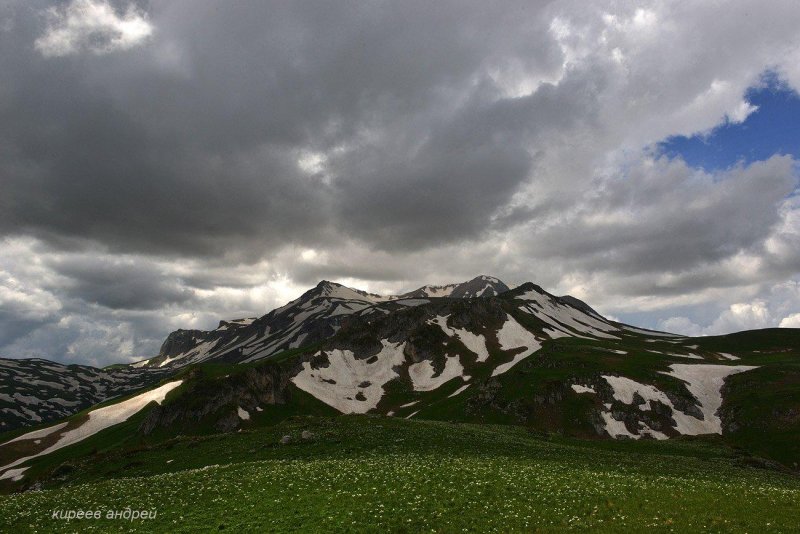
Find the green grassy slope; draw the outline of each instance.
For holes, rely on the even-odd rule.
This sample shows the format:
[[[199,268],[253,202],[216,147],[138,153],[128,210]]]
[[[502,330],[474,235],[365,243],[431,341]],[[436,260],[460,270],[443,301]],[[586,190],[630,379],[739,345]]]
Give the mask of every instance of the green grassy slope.
[[[682,381],[660,374],[672,363],[693,363],[697,361],[669,355],[677,346],[665,340],[647,341],[643,336],[627,336],[622,340],[594,340],[567,338],[546,341],[542,349],[499,377],[488,377],[492,368],[509,357],[492,346],[488,365],[477,365],[464,358],[465,368],[473,377],[467,390],[450,397],[464,383],[459,377],[430,392],[414,392],[407,375],[388,383],[378,410],[402,418],[416,413],[415,418],[453,422],[521,425],[534,431],[599,441],[597,426],[598,397],[574,393],[568,385],[602,382],[601,374],[618,374],[678,395],[689,395]],[[800,330],[746,332],[729,336],[681,340],[681,344],[706,357],[706,363],[759,365],[759,369],[730,377],[724,390],[725,401],[720,412],[725,433],[719,440],[738,448],[740,456],[753,456],[749,462],[763,465],[762,457],[796,470],[800,459],[800,354],[794,347],[800,346]],[[107,465],[106,455],[146,449],[182,436],[202,437],[219,433],[215,423],[226,414],[236,414],[237,400],[221,405],[199,420],[181,419],[144,436],[139,430],[148,410],[144,410],[126,422],[103,431],[82,442],[34,460],[23,481],[0,480],[0,493],[29,487],[38,479],[46,481],[55,473],[61,477],[65,472],[82,470],[95,464]],[[162,405],[205,403],[212,393],[239,382],[248,371],[277,366],[287,374],[304,351],[292,351],[266,361],[245,365],[211,363],[184,369],[174,379],[185,379],[184,384],[170,392]],[[272,425],[296,415],[329,416],[337,411],[289,383],[287,401],[281,404],[262,404],[261,411],[250,410],[250,420],[238,422],[245,432]],[[15,460],[14,451],[0,447],[0,466]],[[721,358],[717,352],[736,353],[740,359],[732,362]],[[638,408],[618,405],[614,407],[638,412]],[[75,421],[85,416],[86,410],[70,418]],[[2,441],[15,436],[19,431],[4,435]],[[523,324],[527,319],[521,314],[518,320]],[[419,403],[402,408],[413,401]]]
[[[800,480],[790,475],[743,466],[735,452],[714,440],[679,440],[667,442],[594,442],[542,436],[514,426],[477,425],[359,416],[327,418],[293,417],[276,426],[259,428],[231,434],[178,438],[154,446],[98,456],[63,476],[59,488],[0,497],[0,532],[63,532],[129,529],[145,532],[205,532],[227,530],[236,532],[331,531],[373,532],[464,531],[557,531],[586,528],[610,532],[622,530],[785,532],[800,528]],[[51,520],[53,510],[122,510],[127,506],[140,510],[157,510],[156,520],[85,520]],[[289,446],[277,443],[284,434],[293,438]],[[313,438],[302,440],[301,431],[312,431]]]

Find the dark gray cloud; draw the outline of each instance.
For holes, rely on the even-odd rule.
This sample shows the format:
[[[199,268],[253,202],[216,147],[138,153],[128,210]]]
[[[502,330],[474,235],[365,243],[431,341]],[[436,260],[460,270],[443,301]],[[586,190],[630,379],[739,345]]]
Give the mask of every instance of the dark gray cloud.
[[[579,261],[598,270],[612,270],[624,275],[667,272],[679,273],[704,263],[713,263],[745,251],[759,249],[780,219],[778,207],[799,184],[794,172],[795,162],[789,156],[775,156],[770,160],[712,175],[688,168],[682,161],[652,160],[608,181],[601,190],[589,192],[586,199],[555,228],[547,228],[529,242],[545,256]],[[674,290],[696,289],[711,280],[694,277],[694,284],[675,284]]]
[[[5,347],[37,330],[54,323],[54,318],[33,319],[20,316],[14,308],[4,306],[4,309],[0,310],[0,346]]]
[[[193,293],[182,285],[180,280],[151,265],[131,261],[109,260],[97,263],[96,258],[83,256],[53,262],[52,268],[66,279],[63,289],[65,295],[72,298],[78,298],[92,304],[97,304],[111,309],[144,310],[157,309],[167,304],[182,304],[193,298]]]
[[[447,127],[449,99],[470,94],[469,85],[491,61],[500,64],[507,53],[523,54],[527,67],[549,73],[560,66],[559,52],[539,24],[530,29],[514,16],[525,8],[502,10],[458,3],[431,6],[409,4],[247,3],[223,10],[215,2],[153,3],[148,18],[158,30],[140,47],[107,55],[73,54],[45,59],[30,45],[44,30],[34,4],[15,17],[15,31],[0,35],[4,52],[0,66],[9,76],[0,99],[0,136],[6,148],[0,171],[8,177],[0,227],[6,233],[25,232],[43,237],[70,236],[94,240],[114,249],[185,255],[261,254],[287,243],[329,241],[332,222],[354,235],[400,249],[420,234],[418,225],[427,223],[426,242],[435,243],[475,234],[489,215],[527,178],[529,155],[509,138],[493,138],[498,128],[488,124],[476,141],[471,123],[462,124],[457,133],[433,134],[432,146],[417,153],[418,140]],[[296,165],[301,151],[325,151],[344,146],[346,155],[334,171],[310,176]],[[376,232],[369,207],[383,211],[385,230]],[[522,43],[507,38],[510,24],[532,39]],[[440,224],[455,213],[464,214],[455,225]],[[494,175],[495,187],[485,184],[486,175]]]

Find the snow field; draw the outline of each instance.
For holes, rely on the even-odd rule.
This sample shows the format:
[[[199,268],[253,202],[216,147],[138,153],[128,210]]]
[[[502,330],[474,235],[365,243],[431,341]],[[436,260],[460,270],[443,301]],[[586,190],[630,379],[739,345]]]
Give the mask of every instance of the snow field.
[[[716,413],[722,404],[722,395],[721,391],[725,378],[731,375],[757,368],[753,366],[735,366],[704,364],[672,364],[669,372],[661,372],[685,382],[688,390],[698,402],[703,418],[699,419],[677,409],[667,395],[652,385],[642,384],[626,377],[610,375],[601,375],[612,388],[614,398],[622,403],[632,405],[635,393],[645,400],[636,407],[643,411],[650,409],[650,401],[660,402],[671,409],[676,431],[685,435],[721,434],[721,421]],[[631,437],[637,436],[624,428],[624,423],[615,420],[610,411],[611,405],[605,405],[605,411],[601,412],[607,432],[613,437],[623,435]],[[639,434],[646,433],[658,439],[666,439],[666,435],[651,429],[640,421],[641,430]],[[594,393],[593,388],[576,384],[571,387],[577,393]]]
[[[343,413],[364,413],[376,407],[383,396],[383,386],[391,380],[399,376],[394,368],[402,365],[405,361],[403,350],[406,343],[394,344],[382,339],[383,348],[377,355],[376,361],[370,364],[365,360],[356,359],[352,351],[335,349],[326,353],[330,364],[327,368],[312,369],[310,362],[304,362],[302,371],[291,379],[296,386]],[[364,401],[357,398],[358,394],[363,395]]]
[[[183,381],[179,380],[168,383],[149,391],[140,394],[121,402],[93,410],[88,413],[89,419],[78,427],[62,433],[58,441],[49,447],[33,455],[21,458],[3,467],[0,467],[0,471],[5,471],[30,459],[48,454],[52,452],[83,440],[105,429],[125,421],[152,402],[161,403],[168,393],[180,385]],[[66,424],[60,424],[49,428],[26,434],[17,439],[41,438],[60,431]],[[46,430],[50,430],[47,434],[42,433]]]
[[[493,371],[491,376],[497,376],[503,374],[509,370],[522,360],[540,349],[541,345],[534,335],[521,326],[514,318],[508,315],[506,321],[497,333],[497,336],[501,349],[506,351],[521,348],[527,349],[522,352],[515,355],[511,361],[497,366]]]
[[[450,380],[463,376],[464,369],[458,356],[446,357],[444,370],[438,376],[434,376],[435,371],[431,361],[427,360],[413,364],[408,367],[408,371],[415,391],[433,391]]]
[[[429,324],[434,324],[439,326],[446,335],[458,338],[469,350],[477,355],[477,362],[484,362],[488,360],[489,354],[486,345],[486,340],[484,336],[479,334],[475,334],[465,329],[458,329],[452,328],[447,325],[447,318],[450,316],[438,316],[429,322]]]

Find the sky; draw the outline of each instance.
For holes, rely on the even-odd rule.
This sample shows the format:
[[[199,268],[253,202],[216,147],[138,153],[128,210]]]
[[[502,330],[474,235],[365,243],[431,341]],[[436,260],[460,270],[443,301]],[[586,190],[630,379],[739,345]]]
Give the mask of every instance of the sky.
[[[262,315],[325,279],[378,293],[391,293],[488,274],[513,286],[530,280],[557,294],[573,294],[615,320],[692,335],[711,335],[753,328],[800,326],[800,7],[795,0],[753,1],[419,1],[301,2],[174,0],[0,0],[0,351],[0,356],[103,365],[154,355],[168,332],[180,328],[214,328],[220,319]]]
[[[744,97],[752,110],[743,121],[725,121],[710,131],[688,136],[673,136],[658,145],[659,153],[670,158],[681,157],[688,165],[710,172],[720,171],[740,163],[746,164],[767,159],[776,154],[789,155],[795,157],[800,153],[800,95],[780,79],[779,72],[767,71],[762,76],[760,82],[747,90]]]

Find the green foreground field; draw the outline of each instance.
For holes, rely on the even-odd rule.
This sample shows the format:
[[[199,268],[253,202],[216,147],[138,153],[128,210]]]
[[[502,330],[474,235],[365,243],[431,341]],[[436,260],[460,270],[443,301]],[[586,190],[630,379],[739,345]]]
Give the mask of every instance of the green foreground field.
[[[119,452],[97,453],[78,463],[66,466],[52,488],[0,497],[0,532],[140,531],[145,532],[277,532],[300,531],[372,532],[553,531],[590,528],[601,531],[651,531],[791,532],[800,529],[800,478],[787,473],[755,467],[750,460],[714,439],[682,439],[665,442],[581,441],[532,433],[522,427],[460,424],[361,416],[293,418],[275,426],[225,435],[178,438],[157,445]],[[155,520],[104,519],[108,512],[126,510],[156,510]],[[62,520],[51,516],[71,510],[99,511],[103,519]],[[278,443],[283,435],[293,436],[288,446]],[[303,430],[313,433],[311,438],[301,439]]]

